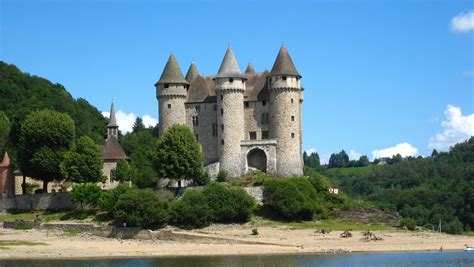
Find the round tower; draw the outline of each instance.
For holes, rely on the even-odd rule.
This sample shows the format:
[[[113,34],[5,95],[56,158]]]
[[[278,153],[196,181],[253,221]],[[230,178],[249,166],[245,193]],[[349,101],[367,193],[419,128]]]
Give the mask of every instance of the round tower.
[[[234,54],[230,46],[229,46],[217,74],[214,78],[216,89],[217,103],[218,139],[218,146],[220,165],[220,170],[224,170],[228,172],[230,177],[235,177],[243,174],[245,170],[242,161],[242,156],[240,143],[244,138],[244,109],[243,105],[244,101],[245,83],[246,78],[241,72]]]
[[[189,83],[185,80],[173,54],[171,54],[167,62],[159,81],[155,84],[156,90],[156,95],[159,102],[159,135],[163,134],[169,127],[175,124],[186,124],[186,119],[185,102],[187,94],[187,90]]]
[[[277,174],[284,177],[291,176],[298,176],[303,175],[302,144],[301,107],[303,99],[303,92],[300,81],[301,76],[296,69],[286,47],[282,45],[274,64],[271,72],[268,78],[270,103],[270,129],[269,134],[271,139],[277,139]]]

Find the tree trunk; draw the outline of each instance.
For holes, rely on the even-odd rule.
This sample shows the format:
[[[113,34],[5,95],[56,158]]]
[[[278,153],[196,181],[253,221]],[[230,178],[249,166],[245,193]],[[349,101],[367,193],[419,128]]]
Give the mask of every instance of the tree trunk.
[[[26,190],[26,175],[23,174],[23,180],[21,186],[22,190],[22,194],[25,195],[27,193]]]
[[[48,181],[43,181],[43,193],[47,193],[48,191]]]

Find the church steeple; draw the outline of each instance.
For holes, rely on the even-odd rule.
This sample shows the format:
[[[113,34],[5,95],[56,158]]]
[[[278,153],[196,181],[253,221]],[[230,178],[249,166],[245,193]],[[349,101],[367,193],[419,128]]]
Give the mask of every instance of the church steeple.
[[[115,136],[113,137],[118,138],[118,126],[116,120],[115,110],[114,106],[114,102],[112,101],[109,118],[109,122],[107,126],[107,139],[111,136]]]

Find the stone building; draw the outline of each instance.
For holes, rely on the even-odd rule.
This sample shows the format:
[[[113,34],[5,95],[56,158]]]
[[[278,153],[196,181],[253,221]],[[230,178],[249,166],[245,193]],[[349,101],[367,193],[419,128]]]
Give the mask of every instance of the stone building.
[[[115,169],[117,165],[117,160],[128,160],[128,158],[118,141],[118,136],[119,132],[115,112],[114,104],[112,101],[111,108],[109,118],[109,122],[107,126],[107,138],[105,144],[101,146],[101,151],[103,162],[103,173],[108,179],[103,183],[98,183],[99,186],[104,189],[108,189],[116,187],[120,182],[111,180],[111,171]]]
[[[202,148],[205,159],[205,165],[218,170],[226,170],[232,178],[244,174],[250,169],[256,169],[284,177],[303,174],[302,143],[302,115],[303,89],[301,85],[301,76],[296,69],[286,47],[282,46],[278,54],[271,71],[256,72],[250,62],[244,74],[242,73],[232,49],[228,48],[216,76],[201,76],[194,62],[190,66],[185,78],[172,53],[159,80],[155,85],[157,98],[159,103],[159,130],[161,135],[172,124],[183,124],[192,129]]]
[[[13,197],[15,194],[15,178],[13,173],[13,169],[11,165],[10,159],[7,152],[5,152],[2,162],[0,164],[0,199]]]

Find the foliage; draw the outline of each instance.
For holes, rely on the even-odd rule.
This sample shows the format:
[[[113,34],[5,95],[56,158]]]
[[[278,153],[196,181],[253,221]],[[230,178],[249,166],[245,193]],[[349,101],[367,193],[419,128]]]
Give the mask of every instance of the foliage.
[[[413,231],[416,229],[416,223],[413,219],[409,218],[403,218],[400,222],[400,226],[402,227],[406,227],[408,230]]]
[[[318,168],[320,165],[320,158],[318,153],[316,152],[312,152],[308,157],[306,150],[303,154],[303,157],[304,165],[313,168]]]
[[[111,176],[112,180],[117,181],[121,183],[132,180],[132,177],[134,177],[135,172],[126,160],[121,159],[117,161],[117,163],[116,168],[111,171]]]
[[[145,127],[144,122],[143,124],[143,119],[141,117],[137,117],[132,128],[134,133],[136,133],[144,129]]]
[[[228,177],[228,172],[225,170],[220,170],[218,173],[217,178],[216,176],[216,181],[219,182],[226,182]]]
[[[438,225],[441,219],[443,231],[454,233],[467,226],[474,227],[474,139],[472,136],[469,140],[453,146],[449,152],[440,152],[434,157],[410,157],[402,159],[396,155],[385,164],[377,166],[373,165],[364,168],[354,168],[336,169],[344,171],[336,172],[331,169],[324,172],[331,175],[335,181],[349,196],[372,201],[379,208],[386,211],[399,212],[402,216],[413,219],[419,225]],[[351,171],[360,169],[364,171]]]
[[[206,171],[204,171],[201,176],[197,177],[193,179],[193,184],[199,186],[203,186],[208,184],[210,180],[209,173]]]
[[[85,184],[79,184],[73,185],[72,190],[70,196],[72,201],[79,202],[82,210],[84,208],[84,204],[94,208],[98,206],[102,197],[102,190],[95,184],[87,183],[83,183]]]
[[[171,222],[175,225],[180,228],[186,229],[201,228],[208,226],[210,224],[212,217],[212,212],[209,206],[206,198],[203,193],[192,189],[187,189],[181,199],[172,204],[170,211],[171,215]]]
[[[6,150],[7,143],[11,125],[9,118],[6,115],[4,111],[0,111],[0,153],[1,153],[0,157],[3,157],[3,155]]]
[[[336,154],[331,154],[328,164],[329,169],[330,168],[334,168],[345,167],[349,166],[349,157],[345,151],[343,149],[342,151]]]
[[[248,221],[256,204],[255,200],[244,190],[239,187],[230,187],[215,183],[209,183],[204,189],[203,193],[207,200],[208,205],[211,209],[212,221],[217,222],[244,222]]]
[[[66,114],[48,110],[44,110],[31,113],[26,117],[21,126],[19,141],[19,155],[21,168],[25,175],[43,181],[43,192],[47,192],[47,187],[49,181],[56,180],[62,180],[64,176],[60,168],[60,163],[63,161],[65,153],[70,149],[74,139],[74,124],[70,117]]]
[[[159,177],[173,179],[179,182],[184,179],[194,179],[197,177],[201,177],[204,171],[203,164],[203,155],[200,146],[191,130],[187,127],[182,125],[173,125],[159,138],[156,147],[156,155],[155,168],[159,175]]]
[[[153,191],[149,189],[134,189],[132,188],[119,196],[117,201],[114,206],[114,223],[118,226],[122,226],[125,222],[127,226],[134,226],[148,228],[158,227],[164,225],[169,219],[168,207],[167,203],[161,201]]]
[[[265,181],[271,179],[275,179],[276,177],[264,172],[257,170],[252,170],[254,171],[249,171],[245,174],[241,176],[235,178],[230,181],[229,180],[229,184],[235,186],[248,187],[259,186],[263,185]]]
[[[115,214],[115,205],[121,195],[127,192],[132,189],[127,185],[123,184],[121,184],[111,190],[107,191],[104,195],[103,201],[99,204],[101,204],[101,209],[107,211],[109,217],[113,218]]]
[[[264,205],[269,208],[282,218],[288,220],[311,220],[315,214],[317,209],[317,193],[307,178],[295,178],[267,180],[264,185],[263,198]]]
[[[20,71],[16,66],[0,61],[0,99],[0,110],[4,111],[10,120],[14,122],[17,118],[18,113],[25,109],[34,110],[50,109],[55,111],[67,113],[73,120],[75,124],[75,136],[81,136],[88,135],[96,142],[103,142],[107,121],[97,109],[82,98],[75,100],[66,90],[62,85],[58,83],[54,84],[46,79],[26,73]]]
[[[96,183],[104,180],[105,178],[102,173],[103,163],[99,147],[94,142],[91,138],[84,136],[76,140],[74,145],[70,151],[66,152],[60,167],[63,174],[66,180],[76,183]]]

